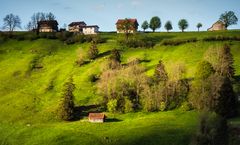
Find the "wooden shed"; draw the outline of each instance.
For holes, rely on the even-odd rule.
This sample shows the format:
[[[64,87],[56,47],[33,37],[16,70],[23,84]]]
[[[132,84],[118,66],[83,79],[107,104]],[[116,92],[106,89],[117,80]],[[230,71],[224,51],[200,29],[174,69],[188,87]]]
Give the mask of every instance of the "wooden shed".
[[[105,121],[106,117],[104,113],[89,113],[89,114],[88,118],[89,122],[98,123],[103,123]]]

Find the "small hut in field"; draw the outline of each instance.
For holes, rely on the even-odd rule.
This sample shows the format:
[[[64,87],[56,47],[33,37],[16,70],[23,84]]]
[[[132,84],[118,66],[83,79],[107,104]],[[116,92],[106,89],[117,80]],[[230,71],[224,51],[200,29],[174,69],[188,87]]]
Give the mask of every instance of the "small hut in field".
[[[226,30],[225,24],[221,21],[218,21],[214,23],[211,28],[208,29],[208,31],[215,31],[222,30]]]
[[[88,118],[89,122],[96,123],[101,123],[105,122],[106,117],[104,113],[89,113],[89,114]]]

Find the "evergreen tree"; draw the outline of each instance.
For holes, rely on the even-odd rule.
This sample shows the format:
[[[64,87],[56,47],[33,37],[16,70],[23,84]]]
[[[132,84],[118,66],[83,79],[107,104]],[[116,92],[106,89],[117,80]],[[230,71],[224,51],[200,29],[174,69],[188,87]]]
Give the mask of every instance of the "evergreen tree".
[[[75,84],[74,86],[73,81],[71,77],[64,85],[64,87],[62,95],[63,98],[62,98],[59,109],[59,115],[60,119],[64,120],[65,121],[69,121],[73,119],[74,117],[74,107],[73,96],[74,98],[73,93],[74,88],[75,90]]]

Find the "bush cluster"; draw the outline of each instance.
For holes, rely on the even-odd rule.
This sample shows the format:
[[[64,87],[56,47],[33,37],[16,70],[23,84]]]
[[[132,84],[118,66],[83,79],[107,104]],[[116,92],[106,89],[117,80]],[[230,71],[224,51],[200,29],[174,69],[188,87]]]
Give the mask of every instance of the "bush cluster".
[[[206,37],[201,40],[205,41],[240,41],[240,37],[238,36],[226,36],[218,35],[216,36],[212,36]]]
[[[161,44],[164,45],[168,45],[175,46],[187,43],[196,42],[197,42],[197,39],[195,38],[189,38],[185,39],[167,39],[163,40]]]

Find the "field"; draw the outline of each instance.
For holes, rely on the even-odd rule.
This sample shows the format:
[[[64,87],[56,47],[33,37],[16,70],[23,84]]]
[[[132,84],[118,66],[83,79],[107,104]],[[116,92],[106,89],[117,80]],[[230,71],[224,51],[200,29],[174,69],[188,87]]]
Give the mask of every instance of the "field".
[[[82,106],[97,105],[101,98],[97,91],[96,84],[90,81],[89,77],[94,74],[100,74],[108,57],[109,51],[115,48],[121,49],[122,63],[126,63],[137,58],[143,60],[148,60],[141,63],[147,69],[146,74],[150,76],[153,75],[154,69],[159,60],[163,60],[167,70],[169,73],[174,72],[174,64],[180,64],[185,66],[186,70],[186,78],[190,78],[194,77],[195,69],[198,62],[204,59],[204,54],[208,48],[221,46],[226,43],[230,45],[234,60],[234,67],[236,70],[236,76],[240,76],[240,41],[231,40],[221,41],[203,41],[204,38],[221,35],[227,37],[240,36],[240,31],[227,31],[222,32],[217,32],[155,33],[141,34],[148,36],[157,43],[153,48],[123,48],[117,43],[118,35],[113,33],[101,33],[100,36],[106,40],[106,43],[102,43],[97,46],[100,52],[100,57],[80,67],[74,62],[77,60],[79,53],[85,54],[91,43],[79,43],[68,45],[59,40],[39,39],[31,41],[29,40],[14,40],[0,41],[0,128],[0,143],[3,145],[13,145],[18,144],[35,145],[49,144],[53,145],[68,144],[79,144],[88,145],[107,144],[111,145],[142,144],[154,145],[158,144],[165,145],[186,145],[190,140],[197,127],[198,113],[195,111],[184,112],[177,110],[162,112],[148,113],[140,112],[124,114],[106,114],[110,118],[108,122],[103,124],[92,124],[87,122],[86,118],[71,122],[60,122],[55,117],[56,111],[61,95],[63,84],[71,75],[76,88],[74,91],[74,103],[78,106]],[[164,39],[174,40],[179,39],[190,39],[197,38],[196,42],[185,43],[176,46],[162,45]],[[232,120],[233,124],[239,124],[239,119]],[[37,69],[31,69],[32,65],[38,66]]]

